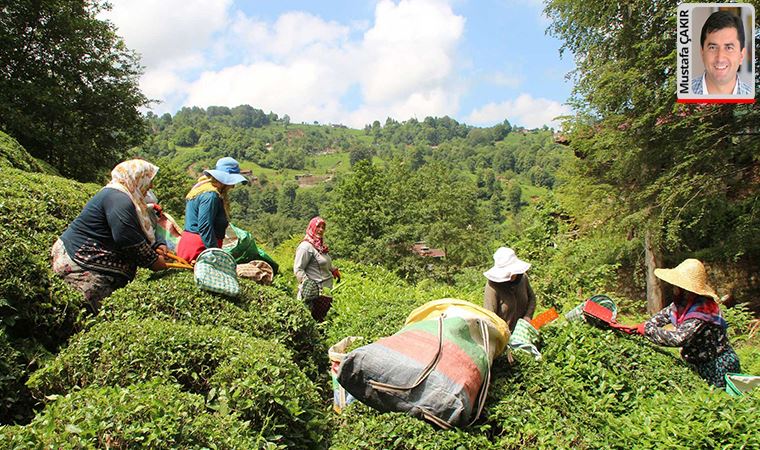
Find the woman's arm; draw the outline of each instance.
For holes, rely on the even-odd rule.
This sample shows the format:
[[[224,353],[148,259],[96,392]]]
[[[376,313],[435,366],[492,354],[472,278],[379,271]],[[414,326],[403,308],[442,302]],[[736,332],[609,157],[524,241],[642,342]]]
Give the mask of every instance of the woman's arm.
[[[690,341],[699,331],[705,325],[704,321],[697,319],[691,319],[683,322],[674,330],[666,330],[656,325],[652,322],[648,321],[645,326],[645,336],[655,343],[659,345],[671,347],[682,347]]]
[[[140,225],[138,216],[134,205],[126,194],[116,191],[104,200],[103,206],[107,222],[110,229],[112,238],[117,249],[124,254],[133,257],[136,264],[141,267],[153,267],[157,262],[159,256],[149,243]]]
[[[530,285],[529,280],[527,274],[524,274],[525,280],[528,299],[528,302],[525,314],[523,318],[524,320],[528,320],[532,319],[535,311],[536,305],[536,298],[534,293]]]
[[[309,245],[299,245],[296,250],[293,269],[296,277],[299,283],[303,282],[306,276],[305,271],[312,257],[308,249]]]

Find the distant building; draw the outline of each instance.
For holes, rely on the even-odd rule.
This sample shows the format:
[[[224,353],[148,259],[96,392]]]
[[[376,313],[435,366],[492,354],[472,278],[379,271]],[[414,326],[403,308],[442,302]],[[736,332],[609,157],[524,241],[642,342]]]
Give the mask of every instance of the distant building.
[[[412,252],[420,256],[425,257],[429,257],[439,259],[444,258],[446,255],[444,250],[440,249],[430,248],[426,243],[422,242],[416,242],[412,247]]]

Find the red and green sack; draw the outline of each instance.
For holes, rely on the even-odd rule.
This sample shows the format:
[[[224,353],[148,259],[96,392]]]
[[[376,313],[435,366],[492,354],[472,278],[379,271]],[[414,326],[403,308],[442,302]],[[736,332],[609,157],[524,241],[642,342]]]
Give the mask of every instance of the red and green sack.
[[[443,299],[427,303],[411,313],[404,327],[397,333],[355,350],[346,355],[339,368],[338,383],[357,400],[383,412],[400,411],[429,421],[445,429],[470,425],[480,415],[488,390],[492,360],[505,350],[509,337],[508,325],[493,313],[477,305],[459,299]]]

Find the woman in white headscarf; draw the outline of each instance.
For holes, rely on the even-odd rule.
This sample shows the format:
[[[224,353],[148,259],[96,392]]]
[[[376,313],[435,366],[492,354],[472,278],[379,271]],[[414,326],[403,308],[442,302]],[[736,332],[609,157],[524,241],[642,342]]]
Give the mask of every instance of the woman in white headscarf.
[[[53,246],[51,253],[53,271],[71,286],[81,291],[92,311],[97,312],[101,300],[133,279],[138,266],[162,271],[166,266],[162,256],[166,251],[165,242],[157,242],[146,203],[146,197],[159,168],[147,161],[135,159],[120,163],[111,172],[112,180],[89,200],[78,217],[72,222]]]

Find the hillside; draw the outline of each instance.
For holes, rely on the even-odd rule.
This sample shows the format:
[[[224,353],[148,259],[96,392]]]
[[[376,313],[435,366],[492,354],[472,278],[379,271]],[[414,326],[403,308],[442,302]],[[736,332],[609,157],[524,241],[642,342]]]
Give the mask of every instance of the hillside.
[[[344,280],[334,292],[334,305],[323,325],[315,324],[303,303],[295,300],[292,254],[300,236],[293,237],[271,252],[282,268],[274,286],[260,286],[244,280],[241,298],[232,300],[197,290],[189,272],[141,273],[135,281],[105,300],[99,316],[89,317],[77,312],[82,298],[55,280],[47,264],[47,249],[98,186],[81,184],[54,176],[5,167],[0,215],[6,245],[1,260],[3,333],[0,339],[3,423],[21,422],[0,428],[6,448],[132,447],[181,448],[483,449],[532,448],[760,448],[755,420],[760,409],[760,390],[737,399],[707,386],[674,352],[659,350],[643,339],[560,320],[544,330],[541,363],[517,353],[517,364],[511,367],[503,357],[496,360],[485,411],[477,424],[464,430],[440,431],[421,421],[396,413],[381,414],[356,402],[339,416],[331,411],[332,390],[327,372],[326,348],[347,335],[359,335],[369,342],[398,330],[410,310],[434,298],[457,297],[480,304],[482,296],[482,272],[488,262],[458,272],[448,284],[426,279],[411,283],[382,267],[339,258]],[[540,310],[553,305],[565,313],[582,299],[576,293],[580,286],[586,293],[598,288],[605,266],[587,258],[589,241],[559,243],[558,254],[533,273]],[[760,343],[757,336],[750,338],[750,316],[740,308],[726,310],[732,338],[746,373],[760,373]],[[640,318],[640,305],[610,293],[620,303],[628,323]],[[561,270],[570,261],[576,276]]]

